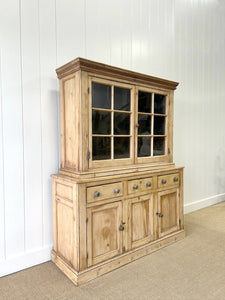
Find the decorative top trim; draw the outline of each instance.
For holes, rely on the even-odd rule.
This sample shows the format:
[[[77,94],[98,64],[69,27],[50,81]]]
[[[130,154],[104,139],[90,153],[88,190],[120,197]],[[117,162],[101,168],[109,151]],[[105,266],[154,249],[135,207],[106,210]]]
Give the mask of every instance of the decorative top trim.
[[[179,83],[160,78],[147,75],[128,70],[100,63],[78,57],[70,62],[56,69],[57,76],[60,79],[75,72],[80,70],[93,73],[97,75],[101,75],[108,76],[118,79],[127,80],[132,83],[137,84],[142,84],[153,85],[160,88],[166,88],[174,91]]]

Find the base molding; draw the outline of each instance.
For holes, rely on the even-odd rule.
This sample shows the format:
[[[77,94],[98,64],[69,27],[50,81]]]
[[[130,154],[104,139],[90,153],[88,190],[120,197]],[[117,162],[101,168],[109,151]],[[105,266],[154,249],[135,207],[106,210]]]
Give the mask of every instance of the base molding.
[[[52,260],[65,275],[76,285],[81,285],[102,275],[120,267],[142,257],[169,245],[184,238],[185,234],[184,230],[180,231],[152,242],[144,246],[131,250],[128,252],[91,267],[85,270],[78,272],[74,269],[60,257],[58,256],[54,250],[52,250]]]
[[[184,204],[184,214],[190,213],[203,208],[209,207],[209,206],[217,204],[221,202],[225,201],[225,193],[224,193],[222,194],[221,194],[210,197],[193,202],[192,203]]]
[[[0,261],[0,277],[8,275],[25,269],[43,263],[50,260],[51,258],[50,254],[52,249],[52,245],[48,245],[40,249],[36,249],[32,251],[28,251],[14,257],[9,257],[5,260]]]

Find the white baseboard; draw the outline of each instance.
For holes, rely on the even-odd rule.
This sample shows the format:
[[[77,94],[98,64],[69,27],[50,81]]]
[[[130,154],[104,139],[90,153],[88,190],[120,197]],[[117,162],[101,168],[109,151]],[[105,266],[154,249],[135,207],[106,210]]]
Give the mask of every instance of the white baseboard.
[[[21,254],[15,257],[10,258],[6,258],[6,260],[4,260],[0,261],[0,277],[8,275],[33,266],[43,263],[47,261],[51,260],[51,255],[52,245],[48,245],[43,248]]]
[[[184,205],[184,214],[186,214],[200,209],[205,208],[209,206],[214,205],[221,202],[225,201],[225,193],[223,194],[221,194],[214,196],[190,203]]]

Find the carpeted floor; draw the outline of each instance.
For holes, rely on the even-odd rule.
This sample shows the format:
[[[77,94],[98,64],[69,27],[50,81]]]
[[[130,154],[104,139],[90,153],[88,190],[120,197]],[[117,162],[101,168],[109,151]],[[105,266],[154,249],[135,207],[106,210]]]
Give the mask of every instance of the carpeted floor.
[[[187,235],[185,239],[151,254],[134,262],[94,280],[80,287],[76,287],[54,264],[50,262],[4,277],[0,279],[0,298],[5,300],[36,299],[40,300],[49,299],[60,300],[71,299],[106,299],[110,300],[127,299],[138,299],[142,300],[147,299],[180,300],[185,299],[190,300],[194,299],[204,300],[208,299],[225,300],[225,202],[185,215],[185,230]]]

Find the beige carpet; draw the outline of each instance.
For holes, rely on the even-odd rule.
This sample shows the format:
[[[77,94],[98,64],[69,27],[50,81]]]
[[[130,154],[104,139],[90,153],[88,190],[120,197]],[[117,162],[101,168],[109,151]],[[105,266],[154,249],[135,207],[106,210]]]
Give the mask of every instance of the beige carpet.
[[[225,299],[225,201],[220,204],[194,212],[185,216],[185,228],[187,237],[183,240],[151,254],[132,263],[96,279],[80,287],[76,287],[53,263],[49,262],[0,279],[0,299],[8,300],[33,299],[55,299],[59,300],[70,299],[127,299],[162,299],[166,300],[199,299],[203,300],[208,299]]]

